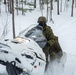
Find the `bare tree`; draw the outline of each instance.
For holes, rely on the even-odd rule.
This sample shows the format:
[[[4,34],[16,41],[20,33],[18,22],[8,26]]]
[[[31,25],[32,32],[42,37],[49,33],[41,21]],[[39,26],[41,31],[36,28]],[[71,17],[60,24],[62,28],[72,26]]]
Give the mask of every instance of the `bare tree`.
[[[57,0],[55,0],[53,1],[57,2]]]
[[[73,17],[73,12],[74,4],[74,0],[72,0],[72,4],[71,13],[71,17]]]
[[[12,13],[12,0],[10,0],[10,13]]]
[[[22,15],[24,15],[24,11],[23,8],[24,10],[23,5],[23,0],[22,1]]]
[[[17,10],[16,8],[17,12],[17,16],[18,14],[18,0],[16,0],[16,6]]]
[[[3,28],[3,30],[2,34],[0,38],[2,39],[6,38],[5,37],[8,33],[8,28],[7,30],[8,25],[7,22],[6,24]]]
[[[1,0],[0,1],[0,14],[1,12]]]
[[[8,0],[8,11],[10,11],[10,2],[9,1],[11,0]]]
[[[59,16],[59,0],[57,0],[57,13]]]
[[[4,4],[6,4],[6,0],[4,0]]]
[[[43,0],[39,0],[40,6],[40,8],[42,16],[43,16],[43,4],[44,6]]]
[[[26,0],[24,2],[25,6],[26,4]]]
[[[62,0],[61,0],[60,7],[60,12],[62,12]]]
[[[64,9],[64,10],[68,11],[67,10],[69,6],[69,2],[72,0],[65,0]]]
[[[76,0],[75,1],[75,8],[76,6]]]
[[[54,22],[52,18],[52,16],[53,4],[53,0],[50,0],[50,22],[51,20],[53,24]]]
[[[48,21],[48,0],[46,1],[47,7],[47,15],[46,16]]]
[[[4,0],[5,7],[5,11],[7,14],[7,4],[6,0]]]
[[[5,21],[4,25],[2,22],[3,29],[2,34],[0,38],[0,39],[4,40],[2,39],[6,39],[5,38],[9,32],[8,27],[9,27],[8,24],[8,15],[7,13],[7,18],[3,21]]]
[[[34,0],[34,8],[36,8],[36,0]]]
[[[11,14],[12,12],[12,1],[10,0],[8,0],[8,10]]]
[[[13,34],[13,38],[15,38],[15,27],[14,16],[14,0],[12,0],[12,22]]]

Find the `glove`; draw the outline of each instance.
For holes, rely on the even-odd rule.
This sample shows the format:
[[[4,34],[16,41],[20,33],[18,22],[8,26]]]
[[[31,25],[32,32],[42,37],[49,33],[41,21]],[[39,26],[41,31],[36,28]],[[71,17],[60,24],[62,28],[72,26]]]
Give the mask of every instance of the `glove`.
[[[46,45],[48,48],[50,46],[49,42],[47,42]]]

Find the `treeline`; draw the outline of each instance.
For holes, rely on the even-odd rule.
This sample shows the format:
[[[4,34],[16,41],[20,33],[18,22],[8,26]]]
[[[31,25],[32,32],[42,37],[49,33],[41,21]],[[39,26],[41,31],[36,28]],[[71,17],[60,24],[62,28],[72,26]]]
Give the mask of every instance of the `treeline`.
[[[2,10],[3,10],[2,6],[2,2],[5,6],[4,10],[5,8],[5,13],[6,13],[10,12],[8,13],[12,14],[12,21],[13,35],[13,39],[15,36],[15,26],[14,22],[15,24],[14,19],[14,12],[18,13],[16,14],[19,15],[20,10],[22,13],[22,15],[26,15],[25,14],[28,10],[30,12],[36,9],[38,4],[39,7],[41,12],[41,16],[42,15],[44,14],[43,10],[46,10],[46,17],[48,21],[48,16],[50,16],[50,22],[51,20],[54,24],[53,18],[52,20],[52,16],[53,12],[52,12],[54,9],[54,4],[56,4],[56,8],[55,11],[57,9],[56,13],[58,14],[56,15],[60,15],[60,13],[63,13],[61,12],[66,11],[66,13],[68,9],[70,6],[71,10],[70,12],[71,12],[70,16],[73,17],[74,16],[73,12],[75,7],[76,7],[76,0],[0,0],[0,13],[2,13],[1,9]],[[64,7],[64,10],[63,9]]]
[[[3,2],[5,4],[5,11],[6,13],[9,12],[12,13],[12,1],[14,3],[14,8],[16,11],[18,16],[19,15],[19,11],[21,11],[23,16],[25,13],[26,12],[29,11],[30,12],[37,8],[37,5],[39,5],[43,16],[43,12],[42,11],[44,7],[44,4],[46,4],[46,7],[47,7],[47,15],[48,15],[48,10],[50,10],[51,15],[52,14],[52,11],[51,10],[53,10],[53,4],[54,4],[54,2],[57,4],[57,14],[60,15],[60,12],[62,12],[62,6],[63,6],[63,4],[64,4],[64,10],[67,10],[68,9],[68,6],[71,6],[71,16],[73,16],[74,7],[76,7],[76,0],[0,0],[0,13],[1,13],[1,9],[2,9],[1,4]],[[27,6],[29,6],[27,7]],[[28,7],[30,7],[28,8]],[[64,3],[63,3],[64,2]],[[39,3],[39,4],[38,4]],[[50,8],[50,9],[49,9]],[[47,17],[48,17],[48,16]]]

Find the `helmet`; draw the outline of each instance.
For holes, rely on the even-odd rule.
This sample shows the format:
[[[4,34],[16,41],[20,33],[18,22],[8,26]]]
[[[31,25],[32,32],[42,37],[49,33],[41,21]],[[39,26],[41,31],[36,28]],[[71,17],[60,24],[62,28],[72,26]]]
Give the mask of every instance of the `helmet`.
[[[43,16],[41,16],[39,17],[37,22],[39,23],[40,22],[45,22],[46,24],[47,21],[45,17]]]

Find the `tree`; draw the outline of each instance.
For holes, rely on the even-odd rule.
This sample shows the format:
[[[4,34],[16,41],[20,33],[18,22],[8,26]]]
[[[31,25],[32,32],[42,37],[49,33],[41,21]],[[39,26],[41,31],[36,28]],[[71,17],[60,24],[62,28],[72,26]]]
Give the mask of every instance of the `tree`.
[[[11,14],[12,12],[12,1],[10,0],[8,0],[8,10]]]
[[[59,16],[59,0],[57,0],[57,13]]]
[[[14,0],[12,0],[12,22],[13,34],[13,38],[15,38],[15,29],[14,18]]]
[[[60,12],[62,12],[62,0],[61,1],[60,8]]]
[[[74,4],[74,0],[72,0],[72,4],[71,13],[71,17],[73,17],[73,12]]]
[[[42,16],[43,16],[43,4],[44,6],[43,0],[39,0],[40,8]]]
[[[16,0],[16,6],[17,10],[16,8],[17,12],[17,16],[18,14],[18,0]]]
[[[36,0],[34,0],[34,8],[36,8]]]
[[[0,14],[1,12],[1,0],[0,1]]]
[[[65,10],[67,10],[69,5],[69,0],[65,0],[64,9]]]
[[[10,4],[10,13],[12,13],[12,0],[9,0]]]
[[[76,6],[76,0],[75,1],[75,8]]]
[[[6,0],[4,0],[5,7],[5,11],[7,14],[7,9]]]
[[[47,15],[46,16],[48,21],[48,0],[46,1],[47,7]]]
[[[50,22],[51,20],[53,24],[54,22],[52,18],[52,16],[53,4],[53,0],[50,0]]]
[[[22,1],[22,15],[24,15],[23,4],[23,0]]]
[[[24,2],[25,6],[26,4],[26,0]]]
[[[8,24],[7,23],[8,19],[7,17],[6,23],[3,27],[3,31],[1,37],[0,36],[1,39],[5,39],[5,37],[8,33]]]
[[[57,0],[54,1],[57,2]]]
[[[4,4],[6,4],[6,0],[4,0]]]

